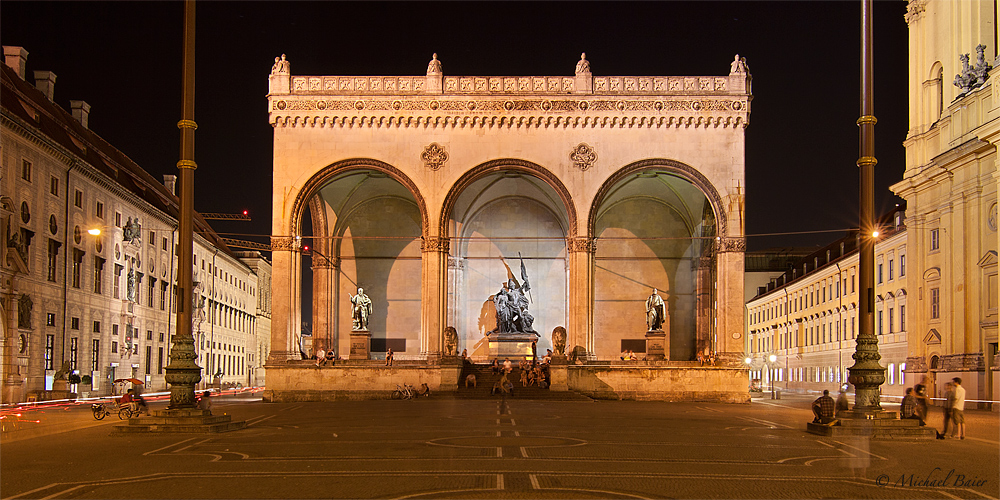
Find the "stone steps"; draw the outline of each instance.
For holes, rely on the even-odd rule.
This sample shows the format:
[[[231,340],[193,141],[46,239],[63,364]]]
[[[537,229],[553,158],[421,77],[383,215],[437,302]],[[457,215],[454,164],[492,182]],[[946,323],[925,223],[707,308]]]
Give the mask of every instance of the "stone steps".
[[[493,386],[501,379],[502,375],[493,373],[490,365],[465,364],[459,379],[459,387],[454,396],[458,399],[498,399],[501,395],[492,393]],[[520,369],[515,366],[508,378],[515,385],[509,397],[516,399],[537,400],[577,400],[590,401],[587,397],[571,391],[553,391],[541,388],[536,385],[525,387],[520,383]],[[470,373],[476,375],[477,387],[465,387],[465,379]]]
[[[230,415],[212,415],[210,410],[190,409],[168,409],[155,411],[152,416],[129,419],[126,424],[113,426],[113,434],[159,433],[214,433],[235,431],[246,427],[246,421],[233,421]]]

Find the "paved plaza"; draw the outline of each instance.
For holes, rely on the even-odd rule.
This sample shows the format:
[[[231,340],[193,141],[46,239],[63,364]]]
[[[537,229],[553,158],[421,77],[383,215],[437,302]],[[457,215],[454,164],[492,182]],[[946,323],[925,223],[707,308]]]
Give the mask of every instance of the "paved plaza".
[[[217,399],[212,411],[248,421],[246,430],[222,434],[112,435],[112,427],[121,423],[115,416],[95,422],[86,406],[50,411],[38,428],[5,433],[0,453],[2,498],[691,498],[998,498],[998,414],[969,409],[967,439],[914,442],[865,441],[814,436],[804,432],[810,398],[793,396],[778,400],[755,400],[750,404],[637,402],[633,401],[470,400],[436,396],[412,401],[360,401],[272,404],[251,397]],[[930,424],[940,427],[941,413],[935,409]]]

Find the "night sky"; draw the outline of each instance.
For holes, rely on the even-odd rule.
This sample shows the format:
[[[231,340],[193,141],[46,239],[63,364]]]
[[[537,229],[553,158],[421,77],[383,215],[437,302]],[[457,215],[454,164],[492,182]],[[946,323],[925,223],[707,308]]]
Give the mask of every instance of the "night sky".
[[[754,94],[746,140],[746,212],[749,249],[825,244],[843,235],[821,230],[847,229],[858,225],[858,131],[860,72],[860,2],[503,2],[201,2],[197,5],[196,210],[204,212],[251,212],[253,222],[212,222],[222,235],[266,242],[270,229],[272,130],[266,119],[267,77],[275,57],[285,52],[296,75],[423,75],[432,53],[437,52],[447,75],[571,75],[581,52],[586,52],[595,75],[726,75],[735,53],[748,59]],[[45,69],[56,72],[55,101],[68,110],[70,99],[86,100],[92,107],[89,127],[155,176],[176,172],[179,147],[183,3],[179,2],[25,2],[5,0],[0,4],[0,43],[28,49],[27,74]],[[876,1],[874,14],[876,149],[876,211],[881,214],[900,201],[887,187],[902,178],[907,120],[907,28],[903,19],[906,1]],[[791,232],[810,233],[779,237],[762,235]]]

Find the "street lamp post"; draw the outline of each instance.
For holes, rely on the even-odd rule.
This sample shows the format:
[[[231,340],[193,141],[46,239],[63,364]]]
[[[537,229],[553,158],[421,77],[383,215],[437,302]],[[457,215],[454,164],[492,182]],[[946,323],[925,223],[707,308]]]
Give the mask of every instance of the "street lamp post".
[[[775,395],[774,380],[775,375],[774,364],[777,358],[775,354],[771,354],[768,358],[769,364],[770,379],[770,383],[772,395],[771,399],[776,399]]]

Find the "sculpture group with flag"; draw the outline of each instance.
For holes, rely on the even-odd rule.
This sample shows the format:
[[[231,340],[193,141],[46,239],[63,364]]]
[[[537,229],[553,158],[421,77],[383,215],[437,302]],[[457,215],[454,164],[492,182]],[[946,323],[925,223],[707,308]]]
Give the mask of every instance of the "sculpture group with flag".
[[[496,310],[496,316],[497,322],[496,327],[491,333],[505,334],[518,333],[529,333],[538,335],[532,327],[534,317],[528,312],[528,305],[532,302],[530,292],[530,284],[523,258],[519,252],[521,280],[520,284],[505,260],[500,258],[506,269],[508,278],[499,291],[494,295],[493,299]]]

